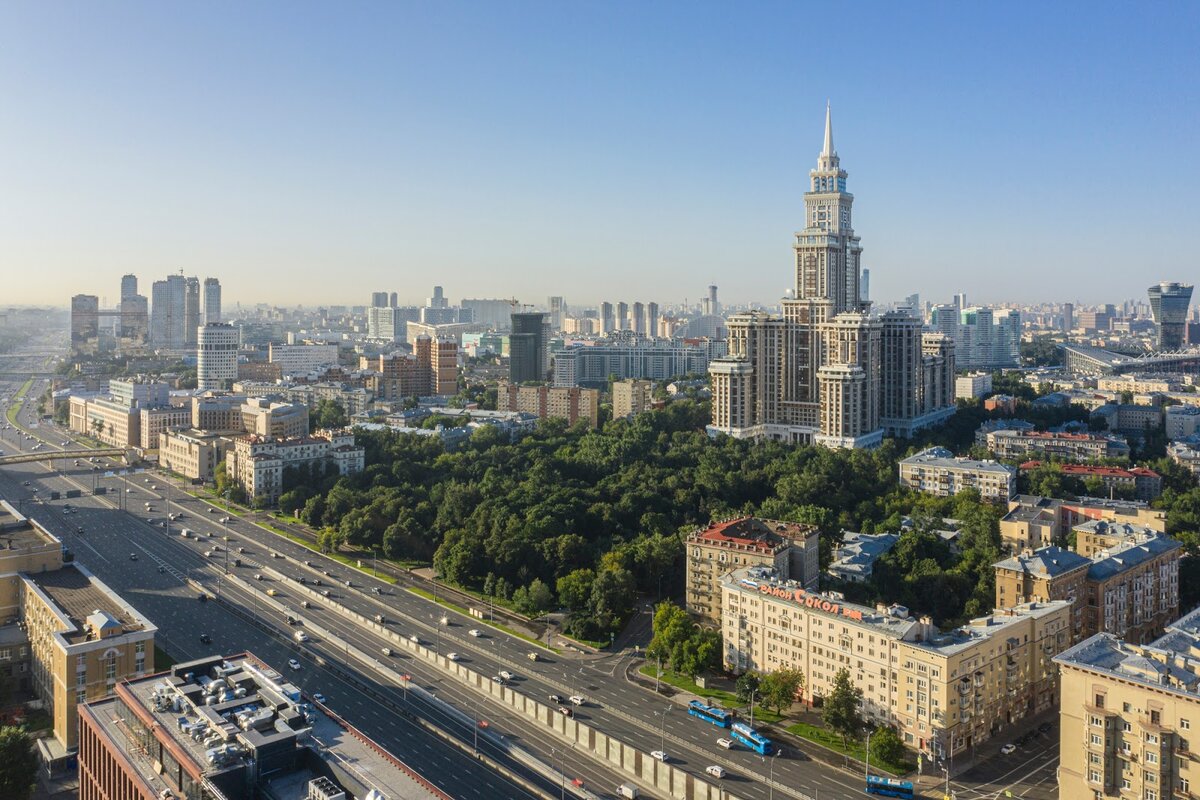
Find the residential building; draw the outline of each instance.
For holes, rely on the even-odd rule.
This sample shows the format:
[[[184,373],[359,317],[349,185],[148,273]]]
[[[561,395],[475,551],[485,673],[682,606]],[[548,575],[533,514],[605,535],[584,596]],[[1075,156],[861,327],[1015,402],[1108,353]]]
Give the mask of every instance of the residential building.
[[[359,369],[371,371],[366,380],[366,386],[379,401],[395,401],[415,396],[448,395],[457,393],[458,346],[454,339],[448,338],[435,339],[425,336],[414,338],[413,354],[406,354],[397,352],[370,358],[360,357]]]
[[[1167,454],[1171,461],[1186,468],[1195,476],[1200,478],[1200,447],[1190,443],[1180,442],[1172,442],[1167,449]]]
[[[1184,347],[1184,335],[1193,286],[1172,282],[1165,282],[1149,287],[1148,292],[1152,315],[1158,330],[1157,349],[1166,351],[1179,350]]]
[[[1113,496],[1118,494],[1127,498],[1147,502],[1159,496],[1162,490],[1162,478],[1155,471],[1142,467],[1133,467],[1129,468],[1078,464],[1062,464],[1058,466],[1064,477],[1077,479],[1085,482],[1096,480],[1100,482],[1102,492]],[[1042,462],[1034,460],[1020,464],[1020,471],[1025,472],[1038,468]]]
[[[272,383],[282,380],[283,374],[281,365],[268,362],[238,362],[238,383],[249,381]]]
[[[511,313],[510,353],[510,381],[515,384],[545,381],[549,372],[549,354],[546,315],[540,312],[515,313]]]
[[[952,334],[945,330],[941,332],[954,336],[956,360],[960,368],[1001,368],[1018,366],[1020,362],[1019,350],[1021,330],[1021,319],[1019,310],[984,307],[969,307],[958,310],[958,318]]]
[[[1194,406],[1173,405],[1165,407],[1165,433],[1168,440],[1177,440],[1195,436],[1200,430],[1200,407]]]
[[[190,428],[164,430],[158,436],[159,462],[161,467],[193,481],[208,483],[214,482],[216,466],[224,459],[230,444],[227,434],[214,433],[207,431]]]
[[[915,429],[941,421],[953,406],[954,348],[948,340],[926,341],[920,325],[901,312],[873,319],[859,289],[861,246],[851,224],[852,195],[846,191],[846,174],[833,147],[831,119],[827,109],[824,145],[805,196],[806,227],[795,235],[795,293],[782,301],[782,317],[754,311],[735,315],[728,320],[729,355],[709,364],[713,393],[711,435],[725,434],[739,438],[767,438],[798,443],[818,443],[832,447],[871,447],[878,444],[888,428],[895,435],[910,435]],[[882,416],[883,406],[891,413],[914,416]]]
[[[155,408],[140,408],[139,413],[139,446],[144,450],[158,450],[160,434],[172,429],[187,428],[191,423],[191,408],[187,405],[181,406],[167,406]]]
[[[1127,544],[1140,542],[1165,536],[1162,530],[1125,521],[1121,522],[1103,519],[1097,519],[1079,523],[1071,528],[1075,535],[1074,551],[1087,558],[1095,558],[1105,551],[1111,551]]]
[[[1072,604],[1071,620],[1072,641],[1076,642],[1093,633],[1086,630],[1085,610],[1088,593],[1088,574],[1094,562],[1091,558],[1051,545],[1036,549],[1026,548],[1013,556],[994,564],[996,608],[1003,608],[1029,602],[1068,601]]]
[[[165,382],[141,378],[111,379],[108,384],[109,394],[114,401],[126,407],[151,408],[160,408],[170,404],[170,386]]]
[[[228,390],[238,378],[238,351],[240,344],[240,329],[228,323],[208,323],[198,329],[197,358],[197,388],[202,391],[215,390]]]
[[[1080,461],[1127,457],[1131,451],[1124,439],[1109,435],[1085,433],[1065,433],[1005,430],[998,430],[987,435],[987,447],[1000,459],[1013,459],[1032,454],[1039,454],[1067,461]]]
[[[242,407],[249,398],[243,393],[219,394],[210,392],[203,395],[193,396],[191,402],[191,426],[197,430],[217,432],[234,432],[241,433],[243,429]]]
[[[316,435],[282,439],[253,435],[236,437],[225,455],[227,475],[242,488],[253,503],[267,505],[276,503],[282,491],[283,471],[288,468],[322,462],[332,466],[340,476],[361,472],[365,466],[365,449],[355,444],[353,432],[348,431],[320,431]]]
[[[751,566],[770,568],[784,580],[788,580],[805,589],[816,589],[819,581],[819,530],[810,525],[745,517],[739,517],[712,523],[689,534],[686,541],[686,609],[703,622],[717,627],[721,625],[721,578],[733,570]]]
[[[593,385],[599,386],[607,383],[612,375],[620,379],[645,379],[663,381],[691,374],[703,374],[708,368],[710,362],[726,353],[727,343],[721,340],[699,339],[649,339],[626,333],[590,343],[571,342],[553,354],[555,386]]]
[[[99,336],[99,300],[97,296],[80,294],[71,297],[70,334],[73,352],[82,352],[85,347]]]
[[[1153,432],[1163,426],[1164,414],[1163,409],[1154,405],[1115,403],[1106,403],[1091,411],[1090,420],[1104,420],[1108,430],[1130,436],[1141,437]]]
[[[1004,394],[997,394],[989,397],[983,401],[984,410],[989,412],[996,411],[1004,413],[1012,414],[1016,412],[1017,404],[1017,400],[1015,396]]]
[[[140,413],[138,408],[127,406],[111,399],[72,395],[69,400],[69,426],[71,431],[90,436],[105,444],[115,447],[135,447],[140,445]]]
[[[566,419],[570,426],[582,420],[594,428],[598,426],[598,417],[600,390],[574,387],[522,386],[501,382],[497,390],[497,411],[516,411],[532,414],[541,419],[556,417]]]
[[[974,399],[983,397],[992,392],[992,374],[988,372],[974,372],[958,376],[955,381],[955,399]]]
[[[993,419],[984,421],[976,431],[973,443],[978,446],[986,446],[988,434],[1001,430],[1012,430],[1021,432],[1034,431],[1036,426],[1032,423],[1021,419]]]
[[[221,292],[221,286],[219,280],[215,278],[205,278],[203,285],[203,315],[201,324],[222,323]]]
[[[1010,552],[1018,552],[1027,548],[1035,550],[1052,544],[1065,543],[1067,531],[1088,520],[1101,520],[1119,524],[1129,523],[1162,533],[1165,529],[1165,511],[1149,508],[1144,502],[1087,498],[1071,501],[1028,495],[1018,495],[1009,502],[1008,512],[999,522],[1001,541]]]
[[[260,797],[276,800],[383,800],[449,800],[448,796],[341,717],[306,696],[280,672],[248,653],[228,656],[216,655],[174,665],[169,671],[118,683],[109,697],[80,706],[79,797],[83,800],[165,800],[169,798],[217,798],[237,800]]]
[[[834,553],[832,562],[827,570],[828,574],[837,579],[857,583],[865,583],[871,580],[875,563],[893,548],[900,538],[898,534],[890,533],[871,534],[843,531],[841,542]]]
[[[996,736],[1006,736],[1022,719],[1058,705],[1058,681],[1052,658],[1070,645],[1072,605],[1066,601],[1028,603],[993,612],[951,631],[940,632],[929,617],[913,618],[905,607],[880,605],[873,608],[846,602],[840,594],[810,592],[780,578],[764,567],[744,567],[720,578],[724,664],[733,673],[796,668],[805,674],[804,701],[810,702],[828,695],[838,672],[846,668],[854,685],[862,691],[860,714],[871,724],[893,726],[908,746],[927,756],[948,759]]]
[[[308,406],[303,403],[293,402],[279,402],[267,397],[246,398],[240,407],[241,421],[240,429],[247,434],[281,439],[302,437],[308,435],[310,420]]]
[[[651,409],[653,402],[654,381],[647,380],[628,379],[614,382],[612,386],[613,419],[627,418],[642,413]]]
[[[1191,781],[1200,781],[1200,761],[1191,747],[1192,725],[1200,716],[1200,623],[1200,609],[1172,623],[1158,639],[1143,645],[1108,633],[1099,633],[1055,657],[1061,672],[1061,691],[1058,784],[1060,798],[1136,798],[1140,800],[1165,800],[1192,797]]]
[[[199,329],[202,325],[201,310],[200,284],[197,277],[188,277],[185,281],[184,314],[184,346],[190,349],[197,346],[199,339]]]
[[[460,304],[463,309],[468,310],[474,323],[498,331],[504,331],[510,329],[511,321],[512,301],[507,299],[463,299]]]
[[[150,340],[155,347],[167,350],[181,350],[185,348],[185,307],[186,279],[181,275],[170,275],[164,280],[154,282],[152,286],[150,318]],[[193,337],[195,334],[195,326],[193,326]]]
[[[302,374],[322,370],[327,367],[338,363],[338,344],[278,344],[272,343],[269,347],[268,359],[270,363],[279,365],[281,374],[286,375]]]
[[[939,447],[933,447],[899,461],[899,478],[902,485],[929,494],[941,496],[952,496],[967,488],[977,489],[984,499],[1009,499],[1016,491],[1016,470],[994,461],[955,457],[949,450]]]

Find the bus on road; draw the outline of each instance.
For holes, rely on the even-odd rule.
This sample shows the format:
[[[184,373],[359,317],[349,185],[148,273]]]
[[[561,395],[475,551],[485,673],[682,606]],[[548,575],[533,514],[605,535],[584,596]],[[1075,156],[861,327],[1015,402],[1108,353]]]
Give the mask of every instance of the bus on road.
[[[866,793],[871,794],[912,800],[914,793],[912,782],[877,776],[868,775],[866,779]]]
[[[747,724],[743,722],[732,723],[731,730],[732,737],[760,755],[770,755],[773,748],[772,742]]]
[[[688,714],[722,728],[729,728],[732,722],[733,714],[729,711],[714,706],[710,706],[698,700],[692,700],[688,706]]]

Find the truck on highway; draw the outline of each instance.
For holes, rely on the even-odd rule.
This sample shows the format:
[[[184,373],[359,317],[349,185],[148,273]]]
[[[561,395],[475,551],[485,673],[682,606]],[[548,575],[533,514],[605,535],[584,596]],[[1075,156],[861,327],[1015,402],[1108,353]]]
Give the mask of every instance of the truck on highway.
[[[625,783],[617,787],[616,792],[619,797],[629,800],[635,800],[640,797],[640,791],[636,785]]]

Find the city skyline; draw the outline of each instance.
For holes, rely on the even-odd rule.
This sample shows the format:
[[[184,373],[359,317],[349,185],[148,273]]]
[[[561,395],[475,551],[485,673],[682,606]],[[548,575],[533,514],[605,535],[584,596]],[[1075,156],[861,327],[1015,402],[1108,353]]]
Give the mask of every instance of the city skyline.
[[[283,19],[272,5],[240,10],[234,25],[221,10],[131,4],[112,9],[17,6],[7,9],[0,49],[0,81],[15,108],[0,165],[9,186],[0,214],[8,303],[65,305],[71,292],[100,295],[112,306],[119,275],[208,274],[222,279],[225,304],[360,304],[376,288],[410,285],[419,273],[451,287],[449,297],[563,297],[590,305],[613,294],[695,302],[709,283],[719,285],[726,305],[779,300],[791,231],[803,228],[802,189],[815,149],[807,132],[832,100],[840,152],[855,163],[859,224],[871,230],[872,300],[887,302],[913,292],[938,303],[959,290],[985,304],[1057,299],[1088,304],[1143,295],[1148,281],[1187,280],[1198,237],[1188,223],[1200,171],[1190,147],[1196,125],[1196,54],[1188,41],[1199,15],[1188,6],[1139,10],[1137,19],[1062,6],[1039,10],[1039,25],[992,8],[942,8],[931,18],[879,5],[843,10],[838,58],[814,59],[794,39],[808,15],[799,7],[763,5],[746,11],[703,5],[682,16],[670,7],[526,8],[519,12],[469,5],[325,11],[315,6]],[[1121,203],[1132,171],[1150,170],[1156,203]],[[1127,231],[1151,228],[1173,232],[1148,241]]]

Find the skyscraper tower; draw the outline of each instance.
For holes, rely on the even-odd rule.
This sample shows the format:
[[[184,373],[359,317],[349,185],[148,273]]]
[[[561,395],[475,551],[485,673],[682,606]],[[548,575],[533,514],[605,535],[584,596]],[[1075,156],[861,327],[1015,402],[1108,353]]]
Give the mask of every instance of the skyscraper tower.
[[[906,311],[873,318],[862,285],[861,244],[852,226],[853,196],[847,190],[845,173],[833,144],[831,113],[827,106],[823,146],[804,196],[806,224],[793,238],[795,291],[781,301],[782,317],[756,311],[733,315],[728,321],[728,356],[709,362],[713,396],[711,434],[726,434],[739,438],[764,438],[842,448],[875,447],[886,433],[910,438],[916,431],[942,421],[953,413],[954,344],[941,335],[923,336],[919,317]],[[701,305],[704,310],[717,313],[714,286]]]
[[[184,330],[184,346],[193,346],[197,345],[198,329],[201,324],[201,304],[200,283],[197,277],[187,277],[185,285]]]
[[[1178,350],[1184,345],[1187,314],[1193,289],[1193,285],[1187,285],[1174,282],[1163,282],[1148,289],[1152,317],[1158,327],[1158,350]]]
[[[206,278],[203,285],[203,320],[204,324],[221,322],[221,286],[219,280],[215,278]]]
[[[617,330],[626,330],[630,329],[629,312],[629,307],[627,303],[623,301],[619,301],[616,306],[616,313],[615,324]]]
[[[169,275],[166,280],[154,282],[152,286],[152,304],[150,312],[150,333],[152,343],[157,347],[172,350],[182,349],[185,345],[185,305],[186,283],[182,275]],[[195,326],[192,330],[193,340],[196,334]]]
[[[373,292],[371,298],[371,307],[376,308],[381,308],[388,307],[389,303],[389,294],[385,291],[383,292]]]
[[[137,295],[137,288],[138,280],[136,275],[130,274],[125,274],[121,280],[121,299],[132,297]]]
[[[511,314],[510,353],[510,381],[515,384],[531,381],[544,381],[547,376],[546,363],[548,356],[548,341],[545,330],[546,314],[539,312],[519,312]]]
[[[599,312],[599,334],[604,337],[615,330],[614,311],[612,303],[605,301],[600,303]]]

